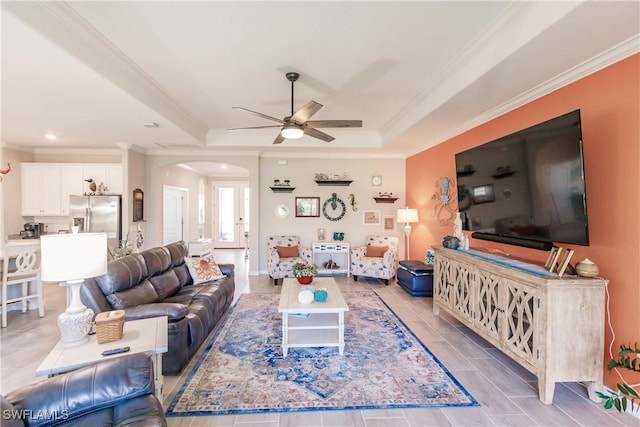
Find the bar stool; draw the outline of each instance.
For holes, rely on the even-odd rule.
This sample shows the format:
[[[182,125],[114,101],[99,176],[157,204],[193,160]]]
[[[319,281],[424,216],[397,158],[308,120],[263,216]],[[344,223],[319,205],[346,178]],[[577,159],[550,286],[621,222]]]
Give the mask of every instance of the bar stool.
[[[40,247],[39,243],[28,244],[20,243],[15,244],[9,243],[5,245],[5,254],[3,262],[2,279],[2,327],[7,327],[7,305],[13,303],[22,302],[22,313],[27,311],[29,299],[36,299],[37,301],[40,317],[44,317],[44,308],[43,287],[40,275],[40,264],[39,259]],[[19,296],[8,298],[8,288],[13,285],[21,285],[21,291]],[[10,260],[15,260],[15,267],[12,265],[10,271]],[[32,288],[30,284],[34,285]]]

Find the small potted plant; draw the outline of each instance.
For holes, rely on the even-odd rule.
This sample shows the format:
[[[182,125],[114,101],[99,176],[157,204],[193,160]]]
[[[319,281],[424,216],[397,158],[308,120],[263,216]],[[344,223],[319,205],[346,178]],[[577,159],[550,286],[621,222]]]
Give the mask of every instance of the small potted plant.
[[[317,267],[315,264],[297,263],[293,265],[293,273],[296,278],[300,284],[307,284],[311,283],[315,274],[317,274]]]

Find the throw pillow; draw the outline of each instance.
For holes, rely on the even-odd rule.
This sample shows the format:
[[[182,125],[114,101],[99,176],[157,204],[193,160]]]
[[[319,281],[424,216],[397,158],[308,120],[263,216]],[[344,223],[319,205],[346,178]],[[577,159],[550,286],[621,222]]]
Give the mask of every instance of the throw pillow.
[[[187,258],[186,261],[190,274],[195,284],[197,284],[212,280],[223,278],[224,276],[216,262],[214,260],[212,255],[208,255],[203,257],[195,257]]]
[[[297,245],[295,246],[277,246],[276,249],[278,253],[279,257],[284,258],[297,257],[298,255],[298,247]]]
[[[388,246],[376,246],[368,245],[366,249],[366,256],[369,257],[383,257],[385,252],[388,250]]]

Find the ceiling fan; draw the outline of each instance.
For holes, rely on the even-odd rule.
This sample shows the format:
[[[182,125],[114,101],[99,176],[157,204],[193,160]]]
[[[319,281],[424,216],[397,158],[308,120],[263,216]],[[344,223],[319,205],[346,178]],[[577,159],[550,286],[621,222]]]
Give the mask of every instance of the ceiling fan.
[[[323,132],[318,130],[318,128],[335,128],[362,127],[362,120],[320,120],[310,121],[309,119],[324,106],[312,100],[305,104],[301,108],[294,112],[294,83],[299,79],[299,73],[293,72],[287,72],[286,77],[291,83],[291,115],[280,119],[264,114],[241,107],[231,107],[237,109],[249,112],[259,116],[279,123],[279,125],[258,126],[228,129],[226,130],[255,129],[277,127],[281,127],[281,130],[274,140],[272,144],[280,144],[286,139],[300,139],[304,134],[327,142],[334,140],[335,138]]]

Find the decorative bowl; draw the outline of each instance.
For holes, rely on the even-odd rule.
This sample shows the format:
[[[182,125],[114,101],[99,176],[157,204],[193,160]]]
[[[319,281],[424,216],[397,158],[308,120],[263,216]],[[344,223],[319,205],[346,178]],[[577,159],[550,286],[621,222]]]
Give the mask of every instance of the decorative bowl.
[[[582,277],[596,277],[599,273],[599,269],[597,265],[588,259],[584,259],[577,264],[575,268],[578,275]]]

